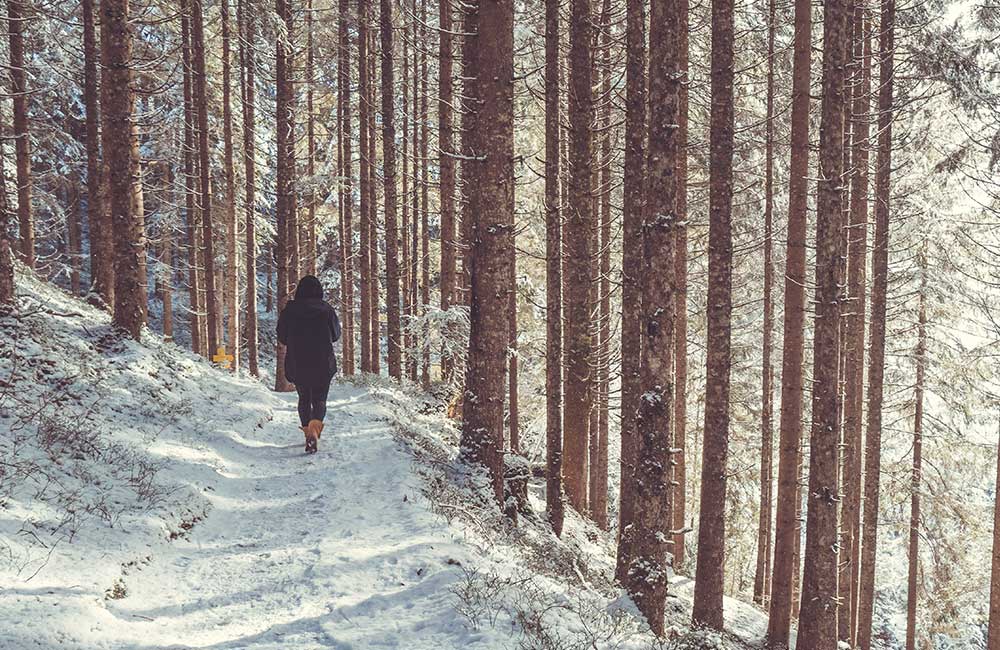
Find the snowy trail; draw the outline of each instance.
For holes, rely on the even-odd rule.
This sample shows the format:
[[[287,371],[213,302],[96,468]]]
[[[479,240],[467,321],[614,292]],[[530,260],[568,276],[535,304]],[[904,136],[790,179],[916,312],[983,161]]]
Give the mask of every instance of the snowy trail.
[[[335,384],[331,393],[327,423],[318,455],[304,455],[292,396],[275,396],[274,421],[252,432],[217,432],[187,461],[194,476],[212,466],[217,479],[200,481],[213,507],[207,519],[196,524],[188,536],[154,549],[150,563],[124,577],[129,595],[119,600],[108,600],[90,590],[35,590],[24,590],[18,603],[24,616],[46,616],[60,647],[137,648],[343,649],[497,647],[496,630],[484,635],[470,630],[454,610],[455,598],[449,586],[463,575],[460,565],[474,560],[447,524],[431,514],[411,468],[412,459],[397,443],[378,406],[363,388]],[[35,647],[52,647],[50,640]]]

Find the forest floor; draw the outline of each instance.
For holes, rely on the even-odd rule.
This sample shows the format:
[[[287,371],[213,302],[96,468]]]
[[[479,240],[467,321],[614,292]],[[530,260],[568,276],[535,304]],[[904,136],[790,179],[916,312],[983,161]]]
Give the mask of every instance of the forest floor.
[[[218,429],[207,434],[195,455],[184,461],[193,483],[209,472],[218,476],[203,489],[210,514],[171,543],[150,551],[147,561],[120,578],[121,593],[104,595],[115,583],[90,582],[83,576],[38,575],[33,581],[3,591],[0,608],[21,622],[12,647],[29,648],[42,634],[69,646],[129,648],[207,647],[216,648],[414,648],[493,647],[484,634],[472,633],[455,614],[450,587],[460,576],[459,564],[470,561],[468,551],[454,539],[454,532],[427,510],[409,467],[411,459],[398,445],[367,390],[341,385],[334,390],[320,453],[304,455],[291,397],[274,396],[274,420],[249,432]]]
[[[669,642],[656,641],[613,581],[614,539],[570,512],[562,539],[555,538],[544,519],[542,482],[531,485],[531,508],[514,526],[500,514],[479,475],[456,459],[457,431],[433,396],[380,379],[335,383],[319,454],[305,455],[292,395],[273,393],[251,378],[220,371],[150,334],[140,345],[112,335],[106,315],[45,284],[23,281],[17,314],[0,317],[0,620],[0,648],[161,649],[171,648],[286,649],[612,648],[695,647],[747,647],[761,638],[763,615],[748,604],[726,601],[733,632],[723,640],[689,634],[690,581],[679,577],[668,605]]]

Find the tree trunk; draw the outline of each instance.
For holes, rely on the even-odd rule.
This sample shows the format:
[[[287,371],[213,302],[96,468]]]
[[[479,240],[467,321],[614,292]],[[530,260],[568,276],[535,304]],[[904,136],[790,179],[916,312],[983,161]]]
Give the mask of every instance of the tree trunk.
[[[193,67],[192,82],[192,99],[197,121],[199,173],[199,204],[201,215],[202,245],[204,252],[203,262],[206,300],[206,318],[208,354],[213,355],[219,347],[220,317],[218,310],[215,262],[214,233],[208,124],[208,110],[203,7],[202,0],[191,0],[191,50]]]
[[[674,452],[672,459],[674,491],[672,500],[673,544],[672,550],[675,571],[685,567],[685,547],[687,526],[686,515],[687,481],[686,446],[688,353],[687,348],[687,303],[688,289],[687,270],[688,264],[687,241],[687,189],[688,169],[687,152],[688,140],[689,88],[690,78],[688,74],[689,50],[688,0],[677,0],[682,23],[678,37],[680,50],[680,65],[684,80],[679,91],[678,127],[679,145],[677,203],[678,224],[675,230],[674,272],[676,280],[675,293],[675,315],[674,358],[675,370],[672,441]]]
[[[113,272],[112,233],[101,190],[100,127],[98,84],[98,53],[93,0],[82,0],[84,64],[84,98],[87,151],[87,209],[90,238],[91,289],[107,307],[113,304]]]
[[[369,105],[371,109],[368,115],[368,155],[370,167],[369,202],[369,256],[371,284],[371,298],[369,306],[371,311],[371,371],[375,374],[379,374],[381,361],[380,285],[377,186],[376,121],[377,68],[375,64],[376,53],[374,33],[369,29],[369,68],[371,79],[369,86]]]
[[[798,571],[797,555],[800,542],[800,526],[797,507],[804,392],[803,378],[806,268],[806,249],[809,155],[809,107],[811,35],[811,1],[795,0],[792,91],[791,148],[789,171],[789,196],[784,293],[784,308],[778,472],[773,569],[767,638],[768,645],[775,647],[788,646],[793,605],[794,582]]]
[[[919,292],[918,337],[915,359],[916,365],[916,381],[914,397],[915,406],[913,444],[911,490],[911,504],[908,549],[908,578],[906,620],[906,650],[916,650],[916,635],[918,591],[921,474],[922,470],[922,441],[924,389],[926,366],[926,277],[927,273],[925,252],[921,251],[919,258],[921,279]]]
[[[146,279],[142,273],[145,253],[144,231],[142,215],[135,213],[133,198],[133,177],[136,167],[134,159],[132,115],[134,99],[132,84],[132,36],[129,26],[129,8],[127,0],[101,0],[102,22],[107,38],[102,38],[102,46],[107,64],[104,79],[107,89],[103,111],[108,132],[105,137],[106,153],[109,169],[110,206],[114,228],[115,248],[115,299],[112,323],[129,334],[133,339],[138,340],[145,321]]]
[[[163,334],[164,342],[173,342],[173,267],[172,263],[173,255],[173,240],[172,225],[161,221],[160,244],[160,271],[158,275],[160,279],[161,289]]]
[[[458,150],[463,161],[459,168],[457,221],[457,246],[460,266],[456,280],[456,302],[468,307],[471,281],[470,274],[470,255],[469,242],[471,238],[471,229],[472,217],[468,211],[470,189],[466,181],[466,169],[465,158],[469,155],[468,138],[468,131],[471,127],[469,123],[469,112],[467,108],[466,85],[465,81],[471,73],[468,68],[467,44],[466,39],[461,38],[459,48],[461,65],[457,77],[462,80],[461,86],[457,91],[459,99],[456,104],[460,107],[458,130]],[[465,17],[460,13],[459,30],[465,29]]]
[[[848,300],[845,349],[844,430],[845,447],[841,550],[840,597],[844,608],[839,620],[840,638],[854,647],[857,622],[858,574],[860,555],[860,526],[863,449],[862,419],[863,415],[866,292],[868,208],[868,149],[870,145],[870,96],[871,92],[869,20],[867,10],[860,3],[855,10],[855,59],[859,66],[854,88],[852,114],[852,182],[848,236],[849,265],[847,282]]]
[[[566,353],[564,435],[564,477],[567,496],[571,505],[581,513],[585,513],[589,505],[587,472],[590,420],[593,397],[592,361],[593,357],[593,334],[589,295],[591,283],[591,260],[595,230],[591,191],[593,102],[592,91],[592,21],[590,0],[571,0],[570,18],[569,149],[569,209],[564,228],[566,255],[564,262],[566,296],[564,301]]]
[[[420,192],[419,188],[420,148],[419,86],[420,80],[417,52],[415,45],[412,76],[413,98],[409,135],[413,146],[413,164],[411,184],[404,201],[412,215],[411,221],[403,233],[404,247],[407,252],[407,265],[406,273],[410,279],[407,296],[412,312],[416,313],[419,296],[419,257]],[[411,381],[417,382],[418,370],[418,363],[415,349],[405,372]],[[420,42],[417,33],[416,3],[414,0],[411,7],[415,17],[413,28],[414,43]]]
[[[199,237],[201,227],[200,212],[197,206],[195,179],[195,119],[192,94],[190,35],[190,6],[187,0],[180,1],[182,39],[184,110],[184,147],[185,209],[188,251],[189,283],[189,307],[190,319],[189,324],[192,346],[192,351],[203,356],[208,356],[208,352],[204,318],[204,304],[202,288],[202,273]]]
[[[559,116],[560,106],[559,59],[559,0],[545,0],[545,25],[544,29],[545,49],[545,164],[546,284],[546,344],[545,367],[546,423],[546,516],[555,534],[561,535],[564,517],[562,474],[562,359],[561,250],[560,150]]]
[[[868,371],[868,395],[865,452],[865,473],[858,614],[858,646],[863,650],[870,650],[872,621],[874,605],[874,581],[880,484],[882,417],[885,359],[886,305],[888,279],[889,215],[891,188],[891,171],[894,69],[894,34],[895,0],[882,0],[879,49],[878,152],[875,180],[875,226],[872,256],[872,277]]]
[[[633,523],[621,533],[622,543],[628,553],[625,559],[625,585],[654,632],[660,636],[664,631],[664,610],[669,568],[667,554],[670,538],[672,490],[670,473],[671,447],[672,386],[663,379],[672,377],[674,342],[674,281],[666,270],[673,269],[678,189],[677,162],[682,153],[676,127],[679,114],[679,95],[682,77],[679,41],[675,38],[685,19],[676,0],[653,0],[650,12],[649,139],[646,169],[646,198],[643,215],[643,267],[635,270],[641,275],[642,296],[641,313],[642,332],[637,427],[634,488]]]
[[[229,367],[232,372],[238,372],[240,360],[239,317],[239,272],[238,261],[236,201],[231,100],[231,68],[230,15],[229,0],[220,0],[221,13],[223,72],[223,117],[224,165],[226,200],[226,232],[227,240],[226,263],[226,310],[228,314],[226,337],[228,344],[228,352],[233,358]]]
[[[599,125],[601,142],[601,152],[599,172],[600,212],[599,282],[595,284],[599,293],[598,345],[597,349],[598,367],[596,404],[598,413],[596,457],[592,459],[592,473],[596,478],[593,483],[592,498],[592,515],[599,528],[608,530],[608,448],[609,426],[611,304],[611,171],[613,166],[611,135],[611,73],[611,0],[603,0],[600,19],[601,87],[602,102]]]
[[[452,105],[453,99],[453,80],[452,9],[450,0],[439,0],[438,61],[439,76],[438,93],[438,147],[441,243],[440,284],[441,310],[446,311],[456,302],[456,270],[457,250],[454,197],[455,193],[455,172]],[[444,353],[441,361],[442,379],[449,382],[453,369],[454,361]]]
[[[635,480],[637,465],[637,414],[640,396],[641,284],[644,260],[642,222],[645,173],[646,52],[645,45],[646,16],[644,0],[626,0],[626,89],[623,203],[621,365],[622,385],[618,547],[615,579],[625,582],[632,553],[629,547],[634,535],[628,533],[634,524],[638,486]],[[553,84],[558,84],[558,70],[553,72]],[[553,54],[554,66],[558,63],[558,51]],[[558,115],[552,119],[558,129]],[[553,47],[559,46],[556,35]],[[557,143],[552,155],[558,154]]]
[[[473,127],[471,119],[472,113],[471,101],[467,86],[471,85],[471,80],[475,73],[470,67],[473,59],[470,49],[470,39],[463,37],[461,41],[461,70],[459,75],[462,80],[462,87],[459,94],[461,110],[459,123],[460,145],[462,159],[459,208],[460,212],[459,235],[462,266],[459,282],[461,298],[461,304],[469,306],[471,299],[471,252],[472,224],[475,218],[470,211],[470,194],[475,191],[468,179],[474,174],[466,168],[472,166],[467,159],[472,155],[469,140]],[[469,34],[466,23],[469,18],[468,12],[463,12],[460,33]]]
[[[503,413],[507,331],[503,326],[508,305],[510,249],[514,243],[510,223],[514,207],[513,140],[513,30],[514,8],[511,0],[467,4],[465,21],[466,51],[474,77],[466,79],[465,96],[472,99],[466,109],[474,110],[469,122],[476,127],[468,143],[477,156],[462,165],[466,168],[465,181],[473,183],[476,191],[469,196],[473,203],[470,213],[477,217],[472,227],[471,252],[471,326],[463,409],[462,448],[465,458],[488,468],[495,496],[503,504]]]
[[[288,0],[276,0],[276,12],[287,28],[284,37],[277,42],[276,73],[276,213],[277,217],[275,251],[277,262],[277,296],[278,310],[283,309],[286,303],[290,286],[296,280],[297,268],[295,251],[297,243],[295,212],[296,208],[294,174],[294,89],[292,76],[294,71],[293,50],[293,14]],[[275,391],[288,391],[292,388],[285,376],[284,367],[285,347],[278,343],[275,379]]]
[[[731,232],[734,119],[733,81],[734,75],[733,0],[712,0],[712,17],[710,169],[709,199],[710,207],[709,239],[705,417],[701,480],[697,563],[693,610],[693,623],[721,631],[723,627],[723,613],[726,485],[729,429],[729,416],[732,285],[732,236]]]
[[[306,172],[309,179],[307,194],[307,213],[305,223],[306,245],[304,271],[312,275],[317,274],[317,225],[316,221],[317,205],[317,197],[315,187],[316,180],[315,176],[316,146],[314,105],[315,65],[315,54],[313,21],[314,7],[312,0],[307,0],[306,7],[306,90],[306,127],[307,155]]]
[[[823,93],[820,129],[819,179],[817,186],[817,212],[813,381],[806,533],[797,649],[834,650],[838,647],[838,531],[840,415],[838,407],[838,373],[840,304],[838,257],[840,247],[843,207],[845,75],[849,17],[847,1],[829,0],[824,6]]]
[[[13,100],[13,135],[15,139],[15,154],[18,204],[19,238],[18,254],[22,262],[29,268],[35,268],[35,240],[32,209],[31,140],[28,117],[28,93],[26,81],[25,55],[23,30],[27,17],[23,0],[7,0],[8,17],[9,55],[11,92]]]
[[[274,279],[275,253],[273,245],[268,248],[265,255],[266,265],[266,272],[265,309],[266,313],[272,313],[274,306]]]
[[[417,92],[416,71],[413,75],[413,116],[410,115],[410,88],[411,84],[409,43],[414,42],[414,59],[418,45],[415,19],[407,22],[406,17],[413,8],[409,3],[405,3],[403,14],[404,26],[402,44],[402,60],[403,64],[402,83],[401,137],[402,143],[401,170],[401,225],[400,229],[401,267],[401,287],[403,330],[403,358],[404,374],[412,379],[416,372],[416,363],[413,332],[411,326],[415,308],[411,295],[412,283],[415,279],[412,274],[410,257],[412,249],[409,243],[410,223],[410,179],[409,160],[411,156],[409,127],[411,122],[415,123],[417,105]],[[417,168],[417,142],[413,141],[413,183],[416,184]]]
[[[381,79],[382,89],[381,95],[384,196],[387,325],[387,355],[389,376],[398,379],[402,378],[400,303],[399,243],[399,231],[396,214],[396,190],[394,105],[395,97],[393,85],[394,76],[393,21],[391,0],[380,0]]]
[[[243,76],[243,127],[245,182],[245,237],[246,313],[244,332],[247,348],[247,365],[251,376],[259,376],[257,298],[257,250],[255,225],[256,217],[255,139],[256,127],[255,117],[256,81],[255,17],[252,10],[248,11],[241,0],[240,9],[246,13],[237,20],[243,26],[244,32],[240,45]]]
[[[986,650],[1000,650],[1000,499],[995,495],[994,502],[993,537],[992,548],[991,581],[988,630]],[[994,494],[1000,490],[1000,443],[998,443],[997,471]],[[4,253],[2,240],[0,242],[0,257]]]
[[[343,322],[342,345],[342,361],[345,375],[353,375],[355,370],[354,341],[354,292],[353,207],[353,167],[352,132],[350,101],[351,90],[350,69],[350,12],[348,0],[339,0],[340,21],[339,25],[338,98],[341,107],[340,139],[339,144],[341,152],[341,192],[340,196],[342,221],[341,229],[342,261],[342,310],[341,317]]]
[[[429,211],[429,166],[428,79],[427,48],[423,45],[420,49],[420,97],[421,153],[420,157],[421,215],[421,292],[419,310],[420,316],[424,316],[430,300]],[[430,389],[430,361],[428,339],[431,333],[425,321],[421,334],[423,338],[421,345],[421,383],[425,390]],[[420,43],[426,43],[427,8],[426,0],[422,0],[420,19]],[[415,272],[412,280],[417,281]],[[416,256],[415,249],[412,256]]]
[[[130,155],[132,215],[137,222],[142,225],[140,229],[143,240],[143,251],[137,257],[138,269],[137,273],[143,287],[143,298],[140,306],[142,313],[142,322],[147,323],[148,307],[146,296],[146,289],[148,282],[145,226],[145,210],[143,184],[143,173],[140,146],[140,138],[138,122],[141,118],[135,114],[131,121],[131,151]]]
[[[68,179],[68,184],[65,195],[68,206],[66,210],[66,224],[67,246],[70,268],[70,289],[72,296],[80,297],[81,285],[82,243],[82,210],[80,192],[80,178],[75,174]]]
[[[761,439],[760,506],[757,545],[757,552],[753,601],[759,605],[765,605],[768,600],[770,574],[771,550],[773,466],[773,376],[772,365],[773,331],[773,194],[774,106],[774,68],[776,17],[776,0],[768,0],[768,49],[765,142],[765,184],[764,267],[763,292],[764,316],[762,342]]]
[[[407,201],[412,207],[412,220],[410,228],[405,235],[409,263],[408,272],[412,281],[409,287],[409,302],[415,309],[419,299],[419,231],[421,207],[420,202],[419,173],[420,126],[419,105],[419,70],[415,55],[413,70],[413,86],[414,94],[411,139],[413,143],[414,157],[412,191]],[[413,381],[417,382],[418,367],[415,355],[407,370],[409,378]],[[416,4],[415,0],[411,6],[415,16]],[[416,23],[414,24],[414,36],[417,43]]]
[[[358,0],[359,86],[359,100],[360,196],[360,274],[361,368],[362,372],[372,372],[371,319],[371,286],[372,282],[369,238],[371,230],[370,222],[371,214],[369,204],[371,200],[372,166],[369,156],[369,114],[371,110],[369,89],[370,83],[368,46],[369,18],[369,0]]]
[[[9,226],[11,211],[7,191],[7,184],[5,168],[5,147],[0,141],[0,307],[8,307],[13,304],[15,296],[14,254],[13,247],[9,234]]]

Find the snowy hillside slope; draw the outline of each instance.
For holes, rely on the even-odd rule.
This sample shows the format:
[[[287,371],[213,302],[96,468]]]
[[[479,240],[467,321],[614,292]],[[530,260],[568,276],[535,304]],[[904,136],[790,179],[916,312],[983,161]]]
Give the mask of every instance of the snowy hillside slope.
[[[434,399],[414,389],[372,379],[334,384],[320,454],[304,456],[291,396],[272,393],[256,381],[216,369],[149,333],[141,345],[114,336],[105,315],[45,284],[23,279],[17,313],[0,317],[0,648],[230,648],[234,649],[387,648],[660,648],[613,582],[613,538],[571,515],[562,541],[554,538],[539,515],[522,516],[516,528],[506,523],[481,485],[483,479],[456,459],[456,431]],[[733,602],[734,635],[723,646],[742,647],[759,639],[763,618],[753,607]],[[677,594],[668,605],[677,638],[668,644],[717,645],[685,633],[690,609],[689,588],[678,578]],[[532,506],[539,513],[545,500],[533,485]]]

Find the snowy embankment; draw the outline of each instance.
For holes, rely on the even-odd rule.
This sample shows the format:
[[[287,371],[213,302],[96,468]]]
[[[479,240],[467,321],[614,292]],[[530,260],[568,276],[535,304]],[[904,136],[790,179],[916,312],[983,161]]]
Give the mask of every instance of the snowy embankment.
[[[433,398],[383,382],[334,385],[319,455],[304,456],[291,396],[272,393],[253,380],[222,372],[150,334],[141,346],[112,335],[107,316],[42,283],[22,281],[17,313],[0,317],[0,648],[410,648],[650,648],[654,642],[612,582],[611,539],[572,516],[562,541],[556,540],[538,515],[522,516],[517,528],[507,525],[472,472],[455,460],[455,431]],[[683,591],[667,605],[679,631],[685,626],[690,605]],[[540,494],[530,496],[540,512]]]

